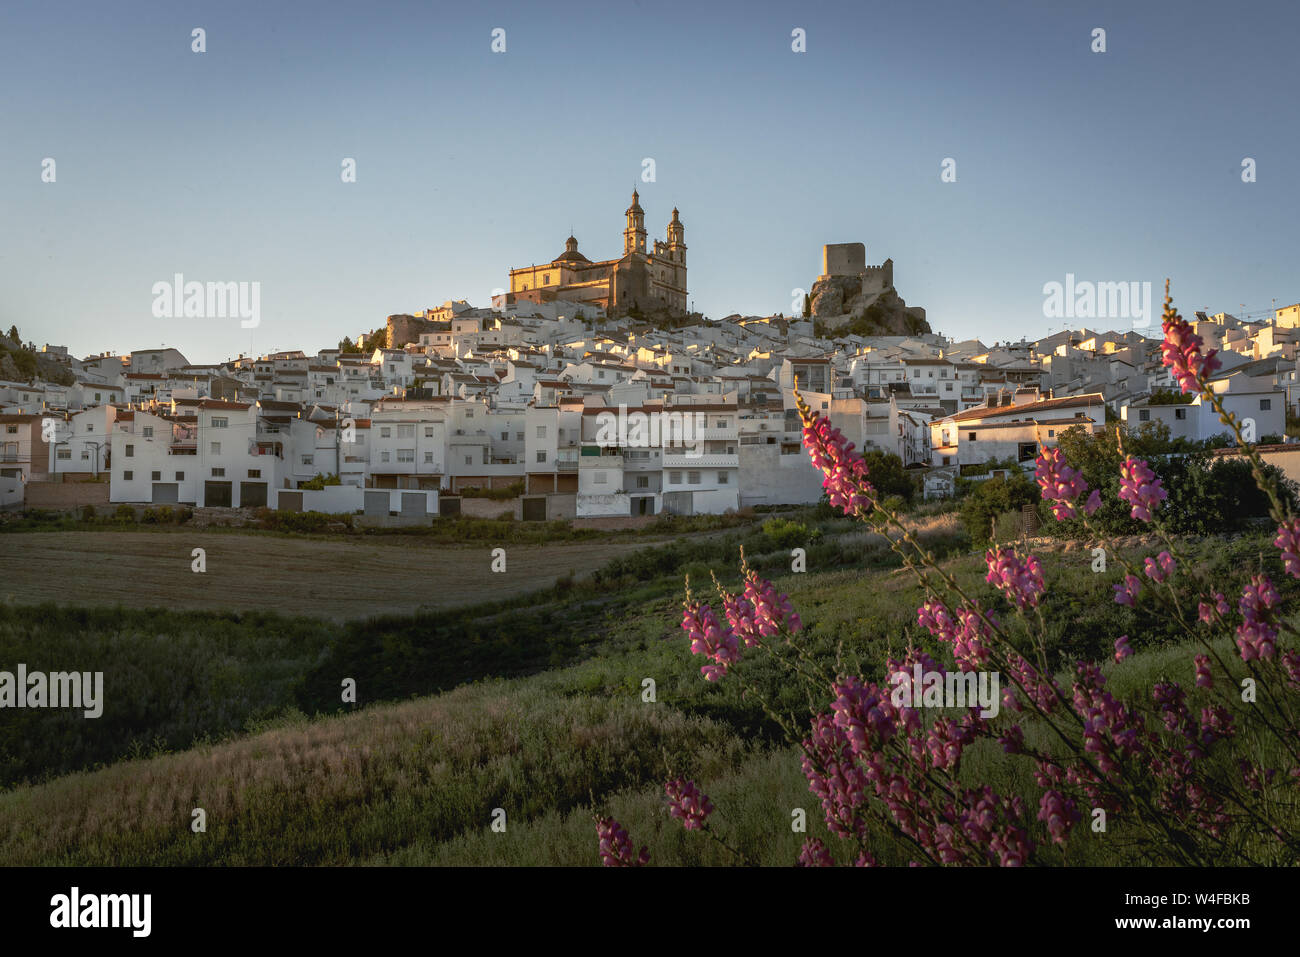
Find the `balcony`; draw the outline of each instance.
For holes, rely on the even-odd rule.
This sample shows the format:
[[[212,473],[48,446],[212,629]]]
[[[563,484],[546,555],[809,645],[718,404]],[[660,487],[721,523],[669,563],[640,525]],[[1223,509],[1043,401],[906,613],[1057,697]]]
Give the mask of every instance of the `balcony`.
[[[664,454],[663,459],[663,468],[683,468],[687,469],[710,468],[737,468],[739,464],[739,454],[713,453],[707,453],[695,454],[686,453],[678,454]]]
[[[598,469],[622,470],[625,462],[624,456],[620,455],[603,454],[599,455],[583,455],[579,461],[583,470]]]

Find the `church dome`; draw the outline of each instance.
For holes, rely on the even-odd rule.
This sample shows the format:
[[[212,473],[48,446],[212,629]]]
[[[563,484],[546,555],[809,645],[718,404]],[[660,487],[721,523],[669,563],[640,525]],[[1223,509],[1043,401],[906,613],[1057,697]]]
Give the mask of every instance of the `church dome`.
[[[553,261],[558,262],[589,262],[591,261],[577,250],[578,242],[575,237],[571,235],[565,242],[565,251]]]

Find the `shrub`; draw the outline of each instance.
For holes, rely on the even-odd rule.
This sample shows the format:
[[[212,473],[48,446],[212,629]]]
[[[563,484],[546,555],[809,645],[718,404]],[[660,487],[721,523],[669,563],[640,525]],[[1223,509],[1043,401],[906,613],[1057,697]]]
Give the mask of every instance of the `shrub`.
[[[341,479],[337,474],[333,473],[324,474],[318,473],[311,479],[299,484],[299,489],[314,490],[322,490],[328,486],[336,486],[341,485]]]
[[[809,531],[806,525],[782,518],[773,518],[764,522],[761,528],[773,547],[784,549],[794,548],[808,543]]]
[[[120,523],[134,523],[136,520],[136,512],[134,508],[126,503],[118,505],[114,512],[114,519]]]

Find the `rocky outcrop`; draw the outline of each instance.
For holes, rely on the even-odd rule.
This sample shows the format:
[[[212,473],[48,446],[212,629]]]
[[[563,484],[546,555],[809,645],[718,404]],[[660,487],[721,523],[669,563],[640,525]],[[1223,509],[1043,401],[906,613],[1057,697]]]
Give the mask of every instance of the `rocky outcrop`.
[[[830,276],[816,281],[810,293],[812,315],[816,323],[827,331],[869,335],[920,335],[931,331],[922,307],[908,307],[892,285],[878,291],[863,291],[863,278],[852,276]]]

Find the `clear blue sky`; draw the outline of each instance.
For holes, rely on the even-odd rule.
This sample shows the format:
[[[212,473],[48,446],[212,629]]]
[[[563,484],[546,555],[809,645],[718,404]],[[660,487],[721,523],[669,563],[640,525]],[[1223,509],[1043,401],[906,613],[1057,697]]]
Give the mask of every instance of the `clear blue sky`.
[[[638,184],[651,237],[661,237],[674,204],[685,222],[691,299],[706,315],[790,313],[791,291],[815,280],[823,242],[864,241],[870,263],[893,257],[898,291],[942,332],[989,341],[1055,332],[1062,323],[1043,318],[1043,285],[1068,273],[1096,281],[1151,280],[1171,276],[1180,307],[1254,311],[1298,301],[1297,3],[1111,2],[690,3],[186,2],[4,2],[0,26],[0,326],[83,353],[176,345],[194,362],[277,348],[316,349],[452,297],[484,304],[511,267],[554,258],[571,228],[592,260],[620,255],[624,209]],[[151,286],[179,271],[188,279],[261,282],[262,325],[243,331],[236,320],[153,318]],[[1093,27],[1107,29],[1107,53],[1089,52]],[[657,182],[638,182],[644,156],[657,160]],[[358,182],[340,182],[342,158],[356,158]],[[191,28],[206,29],[207,53],[191,53]],[[40,182],[42,158],[57,160],[57,183]],[[1240,162],[1255,158],[1259,182],[1242,184]],[[939,182],[944,157],[957,160],[957,183]],[[506,29],[507,53],[490,52],[492,28]],[[791,52],[792,28],[807,30],[807,53]]]

